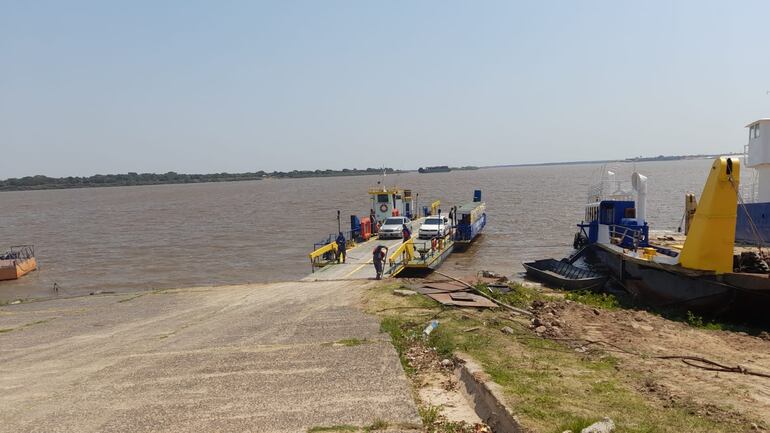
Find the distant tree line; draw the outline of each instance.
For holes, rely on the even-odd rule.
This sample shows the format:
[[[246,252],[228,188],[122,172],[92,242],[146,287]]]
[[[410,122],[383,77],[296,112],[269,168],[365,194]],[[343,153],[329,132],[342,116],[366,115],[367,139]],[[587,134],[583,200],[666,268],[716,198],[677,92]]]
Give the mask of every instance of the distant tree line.
[[[370,168],[360,170],[355,169],[329,170],[295,170],[288,172],[281,172],[277,171],[269,172],[262,171],[242,173],[186,174],[168,172],[163,174],[130,172],[125,174],[95,175],[87,177],[66,177],[56,178],[40,175],[17,178],[11,178],[0,181],[0,191],[34,190],[97,187],[194,183],[260,180],[267,178],[295,178],[347,176],[379,174],[383,172],[396,174],[396,170],[389,168],[382,169]]]

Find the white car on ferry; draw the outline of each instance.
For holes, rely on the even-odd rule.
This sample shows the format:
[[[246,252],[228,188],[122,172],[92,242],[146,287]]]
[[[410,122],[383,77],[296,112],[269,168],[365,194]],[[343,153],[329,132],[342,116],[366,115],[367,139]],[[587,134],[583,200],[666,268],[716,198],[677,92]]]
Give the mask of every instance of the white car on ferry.
[[[447,217],[430,216],[426,218],[420,227],[418,237],[421,239],[431,239],[434,237],[443,237],[449,233],[451,226]]]
[[[401,216],[397,216],[395,217],[390,217],[386,219],[379,229],[378,235],[379,239],[394,238],[401,238],[403,235],[403,225],[407,225],[410,231],[412,230],[412,226],[411,222],[408,218]]]

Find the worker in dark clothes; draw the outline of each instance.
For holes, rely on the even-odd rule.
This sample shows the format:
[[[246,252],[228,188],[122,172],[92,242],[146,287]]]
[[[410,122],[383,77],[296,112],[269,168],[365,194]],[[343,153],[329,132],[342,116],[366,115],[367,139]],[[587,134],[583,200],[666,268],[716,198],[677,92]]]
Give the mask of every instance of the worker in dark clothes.
[[[345,264],[346,256],[346,240],[342,232],[340,232],[336,239],[337,249],[337,262],[340,263],[340,261]]]
[[[405,223],[404,225],[403,223],[402,231],[403,237],[403,241],[404,243],[408,241],[411,237],[411,232]]]
[[[370,209],[370,219],[372,226],[372,234],[376,234],[378,231],[379,227],[379,223],[376,216],[374,209]]]
[[[382,245],[377,245],[373,251],[373,262],[376,272],[376,279],[378,280],[382,279],[383,272],[384,268],[385,259],[387,255],[388,248]]]

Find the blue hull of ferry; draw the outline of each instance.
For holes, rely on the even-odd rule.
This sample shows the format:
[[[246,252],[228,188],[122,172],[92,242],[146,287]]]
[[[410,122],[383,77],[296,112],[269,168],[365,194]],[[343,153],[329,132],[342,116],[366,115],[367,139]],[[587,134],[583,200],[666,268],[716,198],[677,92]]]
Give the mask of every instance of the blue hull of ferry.
[[[737,214],[735,242],[750,244],[763,244],[770,240],[770,203],[766,202],[764,203],[749,203],[745,204],[745,208],[739,205]],[[754,223],[760,238],[759,240],[751,227],[750,220]]]
[[[482,231],[486,224],[486,214],[484,213],[477,221],[472,224],[468,225],[462,224],[458,225],[455,236],[455,241],[459,243],[469,243],[474,240],[477,235]]]

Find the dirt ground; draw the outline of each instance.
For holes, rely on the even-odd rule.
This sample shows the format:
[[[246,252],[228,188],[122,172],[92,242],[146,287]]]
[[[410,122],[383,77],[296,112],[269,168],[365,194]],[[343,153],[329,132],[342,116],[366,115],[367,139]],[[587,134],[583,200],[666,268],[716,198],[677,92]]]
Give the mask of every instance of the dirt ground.
[[[424,405],[441,406],[446,416],[455,403],[437,401],[436,396],[451,394],[452,385],[430,377],[436,370],[435,365],[457,351],[469,354],[502,389],[504,402],[525,431],[559,433],[567,430],[578,431],[604,417],[611,417],[618,427],[616,431],[644,433],[715,432],[770,432],[770,378],[731,372],[714,372],[686,364],[680,359],[658,359],[657,356],[683,356],[700,357],[733,367],[738,366],[749,371],[770,374],[770,344],[765,333],[754,336],[738,332],[707,329],[664,318],[649,312],[620,308],[614,298],[595,295],[577,297],[536,286],[513,284],[513,290],[501,299],[533,313],[533,317],[500,309],[484,310],[444,307],[424,296],[397,297],[393,287],[381,287],[368,291],[362,307],[370,313],[379,315],[403,334],[420,331],[435,318],[441,323],[426,341],[437,353],[412,353],[407,338],[392,338],[406,363],[417,371],[409,373]]]
[[[583,339],[595,342],[567,342],[578,350],[590,350],[595,347],[610,352],[621,361],[621,368],[638,374],[644,378],[639,390],[667,404],[685,405],[696,413],[717,418],[727,417],[738,422],[747,419],[762,420],[763,425],[757,425],[758,429],[770,429],[770,378],[737,373],[709,371],[688,365],[680,360],[666,360],[653,357],[673,355],[702,357],[729,366],[740,366],[752,371],[770,374],[770,343],[767,339],[738,332],[694,328],[684,323],[668,320],[645,311],[596,309],[576,302],[558,301],[542,303],[535,308],[536,320],[531,327],[538,330],[538,334],[558,340]]]

